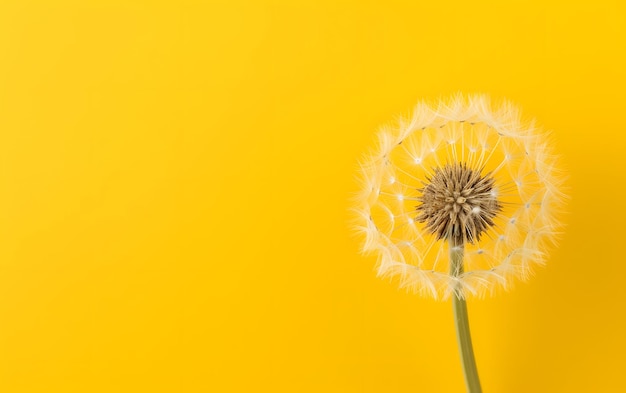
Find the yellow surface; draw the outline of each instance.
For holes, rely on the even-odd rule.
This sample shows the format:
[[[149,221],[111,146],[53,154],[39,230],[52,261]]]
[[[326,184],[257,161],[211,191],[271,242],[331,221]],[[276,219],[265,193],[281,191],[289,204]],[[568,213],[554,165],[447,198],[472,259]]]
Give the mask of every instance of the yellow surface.
[[[374,259],[357,256],[358,244],[347,229],[349,199],[359,155],[373,144],[376,127],[409,110],[420,97],[430,99],[456,92],[483,92],[511,99],[553,133],[569,171],[572,197],[567,229],[560,247],[533,280],[495,298],[469,302],[476,356],[485,392],[616,392],[623,388],[626,345],[623,238],[626,128],[624,118],[626,12],[619,1],[370,2],[103,1],[1,1],[0,11],[0,392],[463,392],[463,383],[449,304],[408,295],[374,276]]]

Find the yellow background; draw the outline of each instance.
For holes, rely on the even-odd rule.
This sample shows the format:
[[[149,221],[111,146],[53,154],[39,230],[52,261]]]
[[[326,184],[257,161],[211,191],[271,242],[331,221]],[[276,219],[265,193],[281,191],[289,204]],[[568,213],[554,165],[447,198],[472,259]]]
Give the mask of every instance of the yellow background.
[[[464,388],[449,304],[409,295],[374,276],[374,259],[357,256],[358,243],[347,227],[350,192],[355,191],[356,160],[373,144],[376,128],[410,109],[419,98],[433,99],[456,92],[483,92],[511,99],[553,133],[569,174],[572,197],[561,246],[532,281],[494,298],[469,302],[476,357],[485,392],[616,392],[624,387],[626,332],[624,277],[625,90],[626,14],[619,1],[560,2],[286,1],[1,1],[0,8],[0,392],[461,392]]]

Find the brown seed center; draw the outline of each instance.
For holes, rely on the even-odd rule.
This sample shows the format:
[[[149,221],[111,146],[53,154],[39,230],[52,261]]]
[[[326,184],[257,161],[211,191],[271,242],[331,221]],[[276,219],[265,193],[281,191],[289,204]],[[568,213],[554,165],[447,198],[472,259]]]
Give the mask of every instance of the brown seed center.
[[[416,221],[426,224],[426,229],[441,239],[451,240],[454,244],[473,243],[479,241],[481,235],[494,225],[493,219],[501,211],[502,207],[496,197],[494,186],[494,178],[489,174],[482,176],[479,171],[468,168],[465,164],[459,163],[457,164],[448,164],[442,168],[436,169],[432,177],[427,179],[424,183],[425,187],[419,190],[422,194],[418,199],[420,203],[417,207],[418,214]]]

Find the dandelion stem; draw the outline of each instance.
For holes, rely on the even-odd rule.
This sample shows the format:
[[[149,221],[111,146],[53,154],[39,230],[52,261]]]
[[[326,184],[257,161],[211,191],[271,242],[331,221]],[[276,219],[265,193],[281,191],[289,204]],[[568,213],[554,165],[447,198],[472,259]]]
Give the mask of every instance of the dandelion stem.
[[[453,298],[453,309],[459,350],[468,393],[482,393],[473,351],[470,332],[466,300],[456,293]],[[463,273],[463,258],[464,246],[462,241],[460,242],[455,241],[453,237],[450,237],[450,265],[451,275],[457,276]]]

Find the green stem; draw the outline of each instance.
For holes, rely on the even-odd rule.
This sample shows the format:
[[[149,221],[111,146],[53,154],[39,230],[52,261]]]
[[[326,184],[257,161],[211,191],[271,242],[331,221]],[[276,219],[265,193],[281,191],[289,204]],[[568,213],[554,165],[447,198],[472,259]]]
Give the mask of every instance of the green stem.
[[[467,390],[468,393],[482,393],[472,346],[466,301],[465,299],[455,294],[453,298],[453,309],[457,336],[457,340],[463,368]],[[463,273],[463,258],[464,246],[462,242],[458,243],[451,239],[450,243],[450,267],[452,276],[457,276]]]

